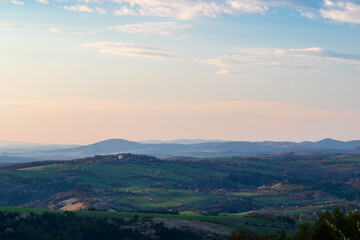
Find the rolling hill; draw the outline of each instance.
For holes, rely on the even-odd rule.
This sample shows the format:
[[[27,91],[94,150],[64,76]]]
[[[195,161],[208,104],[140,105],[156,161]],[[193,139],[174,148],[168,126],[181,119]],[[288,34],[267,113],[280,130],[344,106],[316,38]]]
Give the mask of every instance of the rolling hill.
[[[81,214],[124,218],[130,216],[141,216],[155,220],[160,217],[166,224],[184,225],[202,229],[208,225],[221,231],[224,236],[234,229],[244,227],[258,233],[277,233],[282,227],[290,233],[299,227],[296,221],[307,220],[311,221],[326,209],[332,209],[342,202],[343,197],[347,199],[352,209],[359,208],[360,196],[359,176],[360,172],[360,155],[332,153],[300,152],[286,152],[254,156],[211,158],[182,158],[169,160],[143,155],[125,154],[96,156],[67,161],[43,161],[0,166],[0,210],[13,211],[40,211],[44,209],[60,211],[77,211]],[[116,140],[115,142],[137,148],[140,144]],[[107,142],[95,145],[101,149]],[[88,151],[93,149],[81,148]]]
[[[146,154],[164,158],[176,156],[191,157],[222,157],[241,156],[265,154],[271,154],[283,152],[319,152],[346,153],[350,152],[360,146],[360,140],[354,141],[344,142],[331,139],[326,139],[316,142],[276,142],[272,141],[256,142],[239,141],[225,142],[208,142],[192,144],[164,143],[142,143],[124,140],[125,139],[111,139],[88,145],[65,148],[59,149],[43,150],[28,152],[12,152],[3,156],[22,157],[43,160],[68,160],[98,155],[122,153]]]

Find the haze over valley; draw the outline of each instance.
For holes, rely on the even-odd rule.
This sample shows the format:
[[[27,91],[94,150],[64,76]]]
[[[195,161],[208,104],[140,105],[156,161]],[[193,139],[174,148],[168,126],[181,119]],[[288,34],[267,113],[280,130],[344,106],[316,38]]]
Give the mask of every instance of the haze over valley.
[[[287,152],[292,152],[299,153],[303,152],[316,153],[340,153],[344,154],[359,153],[360,144],[360,140],[344,142],[331,139],[326,139],[316,142],[277,142],[273,141],[257,142],[215,140],[211,141],[203,140],[186,140],[160,141],[153,140],[149,142],[147,141],[135,142],[122,139],[111,139],[88,145],[81,146],[61,145],[38,145],[34,144],[20,145],[10,145],[0,147],[0,158],[1,162],[22,162],[40,160],[72,160],[78,158],[90,157],[96,155],[103,155],[124,153],[145,154],[162,158],[177,157],[233,157],[266,154],[273,154]]]

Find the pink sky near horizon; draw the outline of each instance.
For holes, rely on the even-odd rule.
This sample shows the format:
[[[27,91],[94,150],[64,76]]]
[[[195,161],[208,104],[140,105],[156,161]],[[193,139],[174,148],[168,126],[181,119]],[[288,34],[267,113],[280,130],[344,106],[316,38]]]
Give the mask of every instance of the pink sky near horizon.
[[[126,101],[97,99],[38,99],[40,100],[3,102],[0,104],[3,111],[0,129],[1,134],[0,141],[25,141],[47,143],[76,144],[87,144],[111,138],[121,138],[135,141],[140,140],[159,139],[163,140],[184,139],[215,139],[259,141],[267,140],[282,141],[292,141],[319,140],[330,137],[340,140],[353,140],[360,136],[360,112],[350,112],[319,109],[296,103],[267,101],[223,101],[188,103],[165,102],[138,102],[126,103]]]

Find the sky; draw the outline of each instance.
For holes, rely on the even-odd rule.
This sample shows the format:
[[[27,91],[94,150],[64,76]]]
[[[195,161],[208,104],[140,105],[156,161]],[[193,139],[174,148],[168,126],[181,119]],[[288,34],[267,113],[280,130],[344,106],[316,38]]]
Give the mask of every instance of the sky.
[[[122,138],[130,140],[170,139],[220,139],[246,141],[291,141],[318,140],[329,137],[341,140],[360,139],[360,1],[330,0],[0,0],[0,141],[22,141],[48,143],[86,144],[110,138]]]

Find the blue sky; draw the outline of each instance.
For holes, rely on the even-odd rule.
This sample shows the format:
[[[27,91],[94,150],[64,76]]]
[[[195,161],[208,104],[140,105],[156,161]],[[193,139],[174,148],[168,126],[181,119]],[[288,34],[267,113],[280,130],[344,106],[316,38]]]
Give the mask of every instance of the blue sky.
[[[2,134],[0,141],[22,141],[68,143],[87,143],[112,137],[126,138],[132,140],[153,139],[195,138],[245,140],[316,140],[327,137],[345,140],[358,138],[360,134],[360,96],[357,92],[360,88],[360,1],[326,0],[307,1],[281,0],[174,0],[0,0],[0,110],[3,114],[0,129]]]

